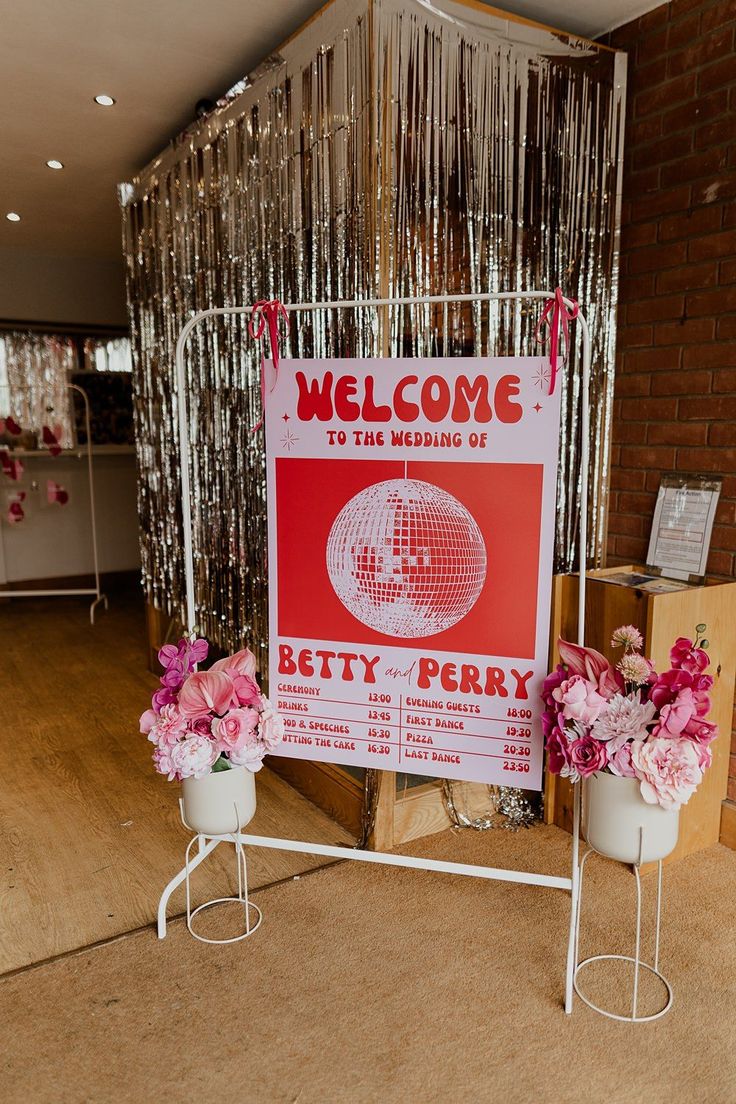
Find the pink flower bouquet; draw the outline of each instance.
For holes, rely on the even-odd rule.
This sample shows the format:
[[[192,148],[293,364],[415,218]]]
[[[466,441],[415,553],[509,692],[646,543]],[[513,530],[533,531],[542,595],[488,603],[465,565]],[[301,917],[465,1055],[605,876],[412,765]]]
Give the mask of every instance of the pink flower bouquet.
[[[153,694],[152,705],[140,718],[140,730],[154,745],[153,759],[156,769],[170,780],[201,778],[210,773],[242,766],[253,772],[260,770],[264,755],[274,750],[283,738],[284,730],[283,720],[263,695],[255,679],[255,658],[248,648],[213,664],[209,670],[197,671],[196,666],[206,659],[209,649],[207,641],[182,639],[178,645],[165,645],[157,655],[164,670],[160,688]]]
[[[614,668],[600,652],[559,640],[560,663],[543,685],[545,743],[550,771],[576,781],[599,771],[639,780],[643,800],[674,812],[687,802],[713,759],[709,744],[717,735],[717,726],[706,719],[711,707],[710,692],[714,680],[706,671],[711,660],[704,649],[709,643],[700,637],[706,626],[697,626],[695,640],[678,638],[670,651],[670,669],[658,675],[649,659],[640,654],[644,639],[634,626],[622,626],[613,633],[611,646],[623,648],[623,657]]]

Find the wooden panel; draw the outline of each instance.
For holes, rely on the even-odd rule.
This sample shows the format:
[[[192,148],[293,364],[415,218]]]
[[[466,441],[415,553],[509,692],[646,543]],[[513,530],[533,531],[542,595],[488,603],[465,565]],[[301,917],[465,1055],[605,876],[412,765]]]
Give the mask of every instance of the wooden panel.
[[[362,828],[363,785],[336,765],[282,757],[269,756],[266,761],[271,769],[356,837],[360,835]]]
[[[721,819],[720,842],[725,845],[736,850],[736,803],[726,799],[722,804],[721,815]]]
[[[736,664],[736,584],[709,579],[707,586],[664,594],[649,595],[643,592],[602,582],[600,576],[614,572],[643,570],[635,565],[590,572],[586,592],[586,642],[614,661],[621,653],[609,647],[611,632],[620,624],[629,623],[637,626],[645,637],[645,651],[660,670],[668,665],[670,645],[678,635],[692,637],[697,623],[706,623],[714,678],[712,719],[718,724],[721,734],[713,746],[713,764],[698,790],[680,814],[680,841],[671,859],[676,859],[717,842],[720,834],[721,805],[726,793]],[[575,640],[578,581],[575,575],[555,579],[552,623],[554,630],[567,639]],[[547,788],[545,819],[569,830],[571,825],[572,787],[562,778]]]

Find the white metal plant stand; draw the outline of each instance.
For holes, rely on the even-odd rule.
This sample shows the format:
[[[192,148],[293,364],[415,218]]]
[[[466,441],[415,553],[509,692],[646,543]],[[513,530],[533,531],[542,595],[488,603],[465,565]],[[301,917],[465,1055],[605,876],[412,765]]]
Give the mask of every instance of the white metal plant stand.
[[[102,603],[107,610],[108,599],[101,591],[98,557],[92,448],[89,399],[85,390],[79,385],[69,383],[68,388],[81,394],[84,403],[89,494],[93,564],[95,584],[93,588],[23,589],[0,591],[0,598],[30,598],[64,596],[94,596],[90,607],[90,623],[94,624],[96,606]]]
[[[241,838],[240,816],[237,802],[233,802],[237,827],[235,832],[206,838],[200,834],[195,834],[186,848],[185,857],[184,877],[186,890],[186,909],[187,927],[191,935],[199,941],[214,944],[227,944],[241,941],[254,933],[260,925],[262,918],[261,910],[248,898],[247,865],[245,851]],[[227,896],[206,901],[192,910],[191,902],[190,876],[192,871],[220,842],[229,842],[234,845],[236,859],[238,891],[237,896]],[[192,922],[196,916],[214,905],[233,902],[242,905],[245,930],[240,934],[230,938],[218,939],[206,937],[195,931]],[[186,821],[183,809],[183,800],[179,798],[180,814],[183,825],[192,832],[193,828]],[[195,860],[191,860],[191,850],[197,842],[199,855]],[[251,924],[251,913],[255,914],[255,922]]]
[[[576,960],[576,924],[579,896],[580,783],[573,786],[573,817],[570,877],[556,877],[534,872],[450,862],[243,833],[237,833],[237,844],[276,849],[349,860],[561,889],[570,892],[571,900],[566,969],[565,1012],[571,1014]],[[196,632],[196,619],[190,477],[190,446],[186,399],[187,389],[185,354],[188,338],[196,325],[208,317],[252,314],[252,306],[209,308],[196,313],[182,326],[176,346],[177,408],[179,434],[187,621],[189,634]],[[590,335],[584,315],[579,311],[576,320],[579,324],[582,354],[581,381],[581,447],[579,545],[580,574],[577,635],[579,644],[584,644],[587,549],[587,511],[588,507]],[[535,290],[531,291],[406,297],[284,304],[287,313],[467,302],[519,300],[543,301],[555,298],[554,291]],[[164,889],[158,907],[158,935],[162,940],[166,934],[166,911],[170,895],[208,855],[223,841],[223,837],[202,837],[198,852]],[[572,310],[576,304],[564,297],[565,306]]]
[[[579,938],[582,907],[585,864],[592,854],[602,854],[590,846],[583,855],[580,864],[579,884],[575,923],[575,963],[573,977],[574,988],[580,999],[592,1009],[602,1015],[615,1020],[638,1023],[649,1022],[660,1018],[668,1012],[673,1002],[673,993],[671,985],[659,970],[660,933],[662,884],[662,859],[657,862],[657,890],[655,914],[654,947],[653,964],[641,960],[641,916],[642,912],[641,855],[645,853],[644,842],[645,831],[640,827],[639,861],[632,867],[636,881],[636,916],[634,956],[612,953],[592,955],[581,961],[579,957]],[[588,965],[600,961],[620,961],[629,962],[634,966],[630,1015],[618,1014],[597,1005],[582,991],[578,980],[580,972]],[[642,968],[657,977],[663,985],[667,995],[666,1002],[658,1012],[646,1015],[638,1015],[639,978]]]

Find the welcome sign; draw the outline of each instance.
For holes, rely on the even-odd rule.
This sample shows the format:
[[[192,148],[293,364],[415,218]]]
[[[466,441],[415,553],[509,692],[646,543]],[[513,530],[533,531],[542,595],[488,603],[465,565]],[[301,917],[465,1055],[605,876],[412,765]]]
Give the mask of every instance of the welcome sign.
[[[286,736],[279,755],[538,789],[542,780],[541,684],[546,677],[560,412],[559,388],[549,395],[549,360],[541,358],[475,358],[283,361],[266,405],[270,606],[270,695],[285,718]]]

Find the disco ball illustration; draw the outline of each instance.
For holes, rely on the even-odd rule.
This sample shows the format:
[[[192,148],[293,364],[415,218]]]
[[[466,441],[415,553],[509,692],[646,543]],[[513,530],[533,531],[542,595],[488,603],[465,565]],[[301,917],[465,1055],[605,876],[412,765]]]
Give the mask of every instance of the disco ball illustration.
[[[472,609],[484,585],[487,565],[486,549],[479,527],[467,508],[448,492],[427,482],[408,478],[387,480],[367,487],[349,500],[337,515],[328,537],[326,555],[328,574],[335,593],[347,610],[366,626],[387,635],[406,638],[428,637],[454,626]]]

